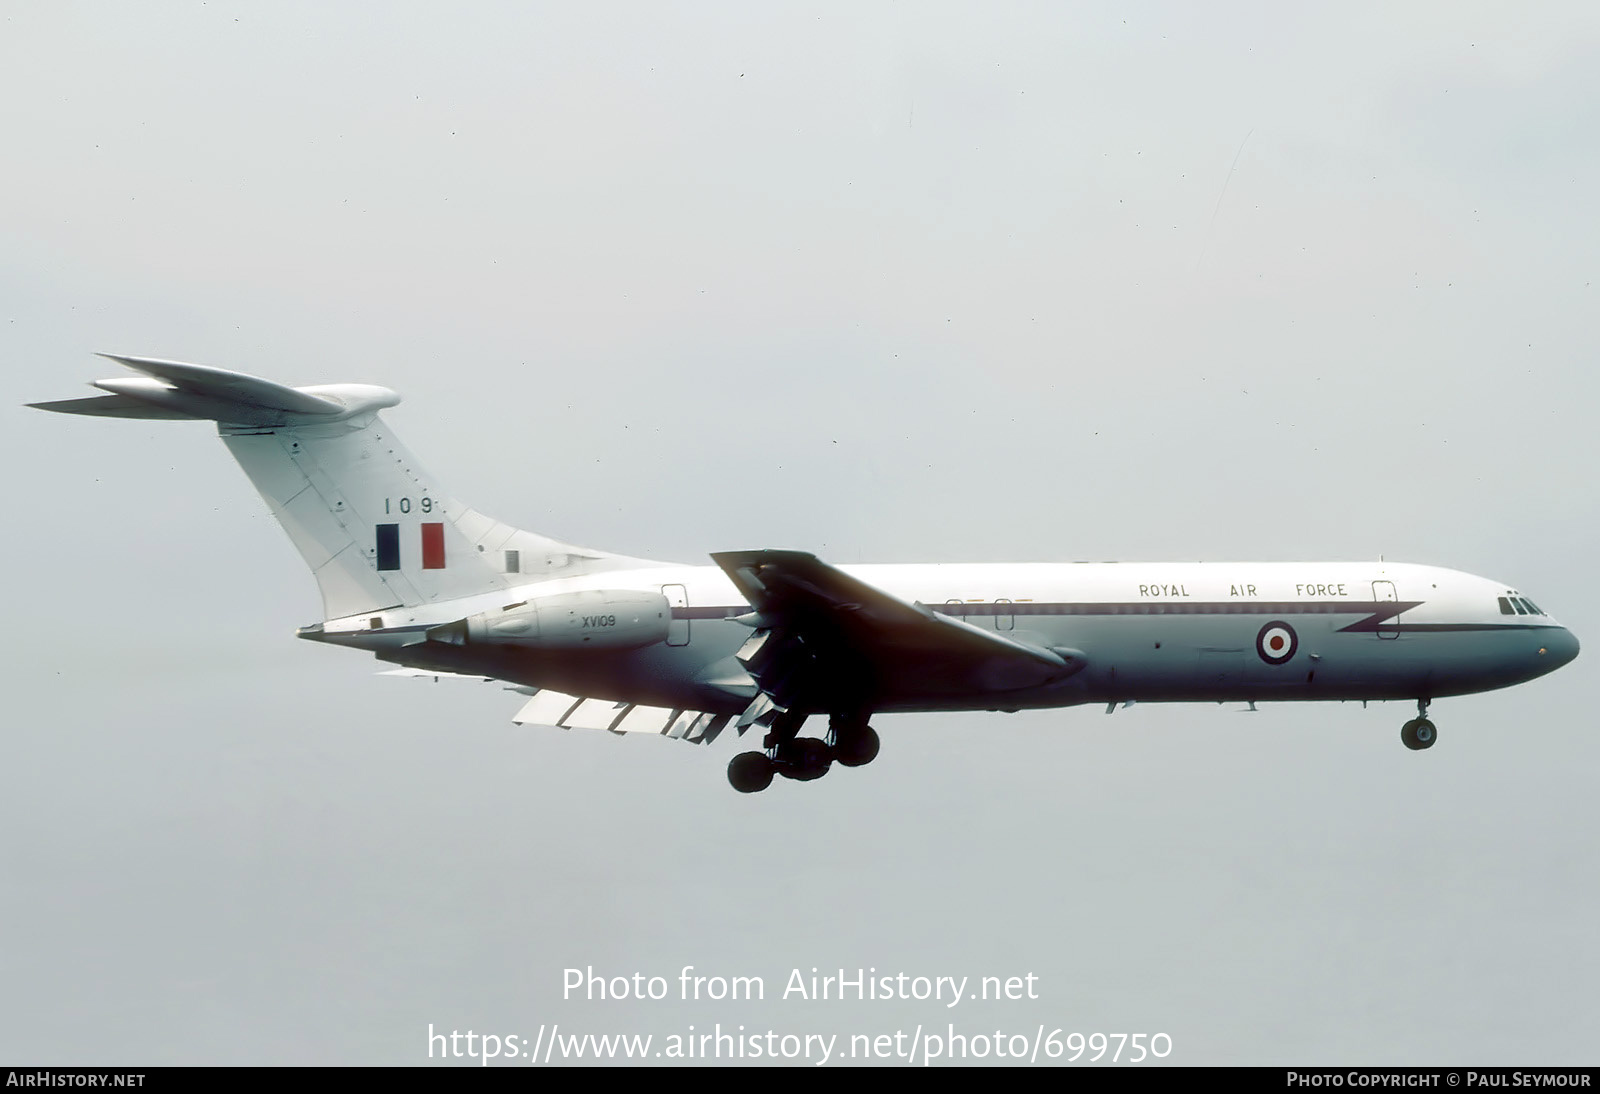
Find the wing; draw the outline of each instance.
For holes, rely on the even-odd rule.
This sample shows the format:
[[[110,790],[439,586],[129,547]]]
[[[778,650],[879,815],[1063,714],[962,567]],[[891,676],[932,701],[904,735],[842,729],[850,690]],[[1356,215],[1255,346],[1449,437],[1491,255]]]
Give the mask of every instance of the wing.
[[[493,677],[417,667],[404,667],[385,671],[380,675],[433,680],[447,679],[502,684],[505,689],[532,696],[512,719],[513,724],[547,726],[564,729],[603,729],[616,734],[639,733],[659,735],[699,744],[712,742],[732,719],[732,715],[682,709],[674,709],[583,697],[522,685],[507,686]]]
[[[1050,685],[1080,670],[1086,661],[1080,651],[1049,649],[1003,636],[885,593],[801,551],[762,550],[711,555],[756,610],[742,619],[757,631],[737,656],[762,689],[766,707],[758,700],[740,721],[756,720],[773,707],[821,712],[879,708],[889,704],[969,704],[977,696],[1002,701],[1005,693]]]

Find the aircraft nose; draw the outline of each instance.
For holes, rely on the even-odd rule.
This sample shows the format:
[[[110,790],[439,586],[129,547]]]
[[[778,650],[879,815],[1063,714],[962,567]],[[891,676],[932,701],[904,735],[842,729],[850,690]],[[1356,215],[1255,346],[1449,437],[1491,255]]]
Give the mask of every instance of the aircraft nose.
[[[1540,652],[1542,660],[1546,662],[1548,671],[1558,668],[1574,660],[1578,654],[1580,647],[1579,642],[1569,629],[1559,628],[1547,637]]]

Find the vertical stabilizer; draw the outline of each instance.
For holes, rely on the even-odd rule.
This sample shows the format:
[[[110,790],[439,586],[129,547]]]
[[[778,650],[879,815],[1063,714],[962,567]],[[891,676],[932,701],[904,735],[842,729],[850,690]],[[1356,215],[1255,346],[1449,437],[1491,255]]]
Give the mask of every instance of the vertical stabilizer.
[[[319,583],[327,619],[489,592],[508,585],[503,569],[493,567],[477,538],[462,533],[456,521],[481,517],[443,494],[376,415],[352,421],[274,429],[219,425],[222,438],[302,555]]]
[[[323,598],[325,618],[334,619],[494,592],[532,581],[650,563],[582,549],[495,521],[447,496],[377,414],[400,401],[389,389],[364,385],[331,385],[295,388],[225,370],[149,359],[116,357],[147,376],[96,382],[107,396],[32,405],[64,413],[149,419],[209,419],[217,421],[220,435],[312,570]]]

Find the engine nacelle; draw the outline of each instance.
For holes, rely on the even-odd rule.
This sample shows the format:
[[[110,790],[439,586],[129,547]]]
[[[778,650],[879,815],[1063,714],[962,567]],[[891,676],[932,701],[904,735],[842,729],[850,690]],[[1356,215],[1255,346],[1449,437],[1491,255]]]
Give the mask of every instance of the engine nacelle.
[[[671,605],[661,593],[627,590],[590,590],[541,597],[497,611],[482,613],[427,631],[428,639],[456,644],[506,645],[547,650],[634,649],[666,640],[671,622]]]

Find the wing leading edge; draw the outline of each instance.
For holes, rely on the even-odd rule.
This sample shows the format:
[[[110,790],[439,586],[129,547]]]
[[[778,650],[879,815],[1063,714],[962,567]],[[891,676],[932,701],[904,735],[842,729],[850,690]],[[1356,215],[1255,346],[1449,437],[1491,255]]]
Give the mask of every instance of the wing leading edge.
[[[879,590],[805,552],[784,549],[715,553],[712,557],[756,609],[746,620],[756,632],[737,656],[758,683],[770,707],[817,712],[875,709],[883,704],[978,693],[995,695],[1051,685],[1081,670],[1086,660],[1080,651],[1048,649],[988,631]]]

